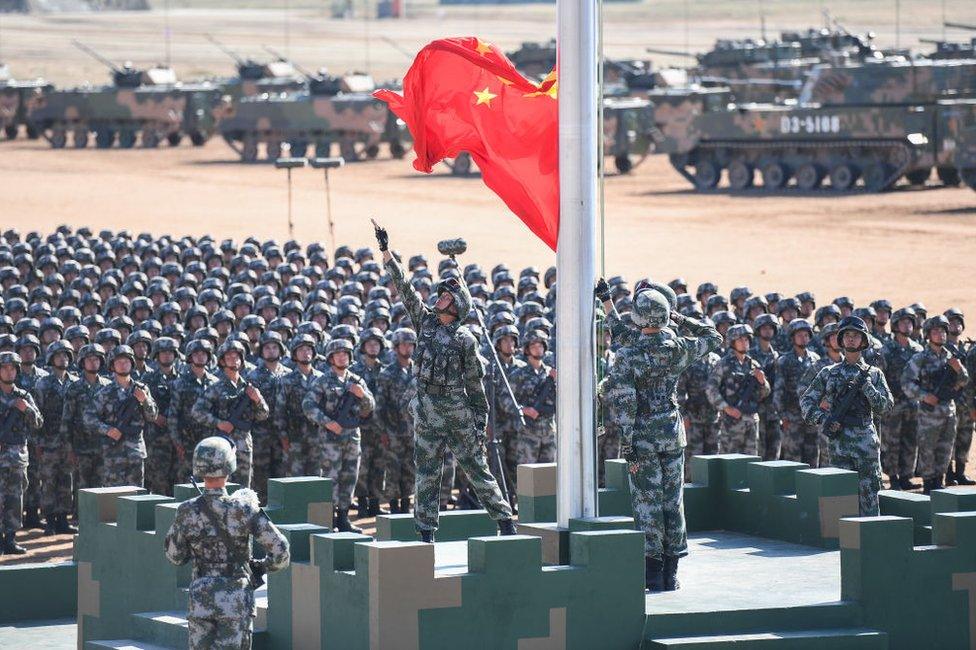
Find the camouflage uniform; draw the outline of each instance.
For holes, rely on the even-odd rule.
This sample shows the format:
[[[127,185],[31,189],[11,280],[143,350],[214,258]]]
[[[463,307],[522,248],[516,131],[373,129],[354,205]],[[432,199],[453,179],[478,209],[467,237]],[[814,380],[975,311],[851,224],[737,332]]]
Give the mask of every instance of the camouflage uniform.
[[[40,506],[50,526],[52,519],[71,512],[73,495],[72,486],[72,470],[69,458],[71,443],[62,425],[67,388],[78,378],[67,371],[62,379],[58,379],[54,372],[38,380],[34,390],[37,406],[43,416],[43,425],[36,435],[35,445],[39,453],[34,460],[39,466],[39,478],[41,482]]]
[[[676,389],[679,376],[696,360],[719,348],[723,339],[711,325],[685,320],[686,325],[698,338],[674,337],[663,331],[652,334],[641,334],[635,345],[620,349],[610,370],[610,400],[620,405],[622,413],[622,446],[629,461],[637,463],[637,471],[631,470],[630,479],[633,508],[638,524],[645,534],[645,555],[650,558],[681,557],[687,554],[687,541],[682,498],[685,431],[678,409]]]
[[[501,374],[496,372],[492,388],[489,373],[487,393],[492,414],[488,421],[493,424],[493,435],[501,442],[506,474],[505,478],[510,494],[515,494],[517,474],[517,451],[520,422],[518,416],[505,409],[505,405],[510,399]],[[511,385],[513,375],[526,365],[526,362],[513,355],[508,363],[500,359],[501,372],[504,372]]]
[[[252,485],[262,502],[266,502],[268,479],[284,476],[284,462],[280,436],[274,427],[277,389],[280,380],[291,371],[279,362],[273,371],[269,370],[264,360],[260,360],[255,369],[246,374],[246,380],[255,386],[264,397],[269,409],[269,417],[262,421],[254,423],[252,430],[253,446],[253,468]]]
[[[189,365],[173,383],[170,393],[170,405],[167,417],[168,433],[174,447],[179,446],[185,451],[183,458],[177,460],[176,483],[186,482],[191,473],[192,451],[198,442],[209,435],[213,431],[211,427],[196,420],[192,412],[193,407],[205,390],[216,382],[217,378],[205,370],[202,376],[198,379]]]
[[[770,396],[761,400],[759,404],[760,432],[759,452],[764,461],[778,460],[781,456],[782,442],[782,433],[780,417]],[[771,346],[767,352],[758,344],[758,336],[750,350],[750,354],[761,366],[771,386],[775,386],[776,376],[776,362],[780,354]]]
[[[361,447],[360,470],[358,476],[355,494],[358,499],[369,499],[378,502],[384,491],[385,462],[387,450],[382,443],[382,429],[374,410],[360,425]],[[361,358],[349,368],[350,372],[363,379],[371,394],[375,396],[377,389],[377,379],[384,366],[378,361],[371,366]],[[376,514],[375,509],[371,514]]]
[[[516,465],[532,463],[546,463],[555,461],[555,438],[556,434],[555,413],[555,390],[544,396],[545,404],[537,404],[537,398],[543,395],[551,368],[542,362],[537,370],[527,363],[513,373],[510,379],[513,392],[520,406],[547,409],[552,413],[545,416],[541,415],[535,419],[525,416],[525,426],[519,430],[516,451]],[[517,407],[505,390],[501,396],[504,411],[509,418],[517,418]]]
[[[768,381],[749,389],[747,382],[758,383],[752,375],[753,371],[761,368],[760,363],[747,355],[740,362],[733,350],[729,349],[712,370],[706,383],[706,394],[710,403],[719,412],[720,424],[719,448],[722,453],[757,454],[759,430],[758,402],[769,395],[771,391]],[[742,416],[737,420],[723,411],[730,405],[740,410]],[[753,395],[749,398],[744,399],[750,389]]]
[[[131,432],[116,441],[107,436],[108,431],[119,424],[116,420],[116,412],[127,400],[132,399],[134,389],[138,387],[143,390],[146,396],[143,402],[138,405],[145,425],[153,422],[158,414],[157,406],[147,386],[130,378],[129,386],[124,388],[116,381],[112,381],[98,390],[84,412],[85,425],[89,429],[101,435],[100,441],[102,454],[102,460],[100,482],[102,487],[131,486],[142,487],[144,482],[144,460],[147,456],[144,434],[145,426],[137,432]]]
[[[94,382],[89,382],[83,372],[81,377],[67,386],[63,400],[63,412],[61,420],[61,436],[69,441],[77,463],[76,484],[77,489],[100,487],[102,458],[101,451],[101,436],[98,431],[87,426],[84,416],[85,409],[100,389],[112,383],[109,379],[97,374]]]
[[[321,476],[321,459],[324,455],[324,434],[319,427],[308,419],[303,410],[302,403],[311,384],[323,374],[312,367],[308,376],[296,369],[279,379],[276,393],[274,414],[276,430],[279,436],[287,438],[289,446],[285,459],[286,476]]]
[[[187,478],[177,476],[177,456],[170,434],[167,420],[166,426],[153,422],[147,425],[146,430],[147,455],[145,476],[147,489],[152,493],[171,496],[174,483],[183,483]],[[173,387],[179,377],[174,364],[169,373],[164,373],[161,368],[154,369],[144,374],[142,381],[148,386],[157,405],[160,415],[167,418],[170,412]]]
[[[192,406],[191,414],[198,424],[208,428],[209,435],[224,435],[216,426],[222,421],[227,421],[230,416],[233,405],[239,399],[248,399],[248,407],[245,411],[244,418],[246,425],[235,429],[226,436],[235,443],[237,457],[237,469],[231,477],[231,481],[250,488],[252,476],[253,441],[251,431],[253,423],[267,420],[269,413],[268,405],[260,391],[256,402],[252,400],[244,393],[249,382],[240,374],[236,382],[232,382],[222,371],[216,381],[205,389]]]
[[[28,478],[23,497],[25,511],[36,513],[41,505],[41,483],[38,463],[33,462],[28,465],[27,474]],[[21,369],[17,376],[16,385],[29,393],[34,397],[34,390],[38,381],[49,374],[48,371],[35,365],[31,365],[27,371]],[[35,438],[31,436],[28,440],[28,453],[31,458],[38,458]]]
[[[882,470],[890,477],[897,477],[907,480],[915,475],[916,458],[918,446],[918,401],[908,397],[902,389],[901,378],[905,368],[912,357],[922,351],[922,346],[909,338],[905,347],[899,344],[895,335],[885,341],[883,351],[885,358],[885,376],[894,399],[894,405],[886,415],[882,424],[881,433],[882,450],[881,455]]]
[[[486,370],[478,353],[478,341],[459,320],[443,326],[433,310],[425,305],[420,295],[405,278],[398,262],[393,258],[384,265],[398,290],[418,335],[418,344],[415,353],[418,393],[411,410],[415,417],[417,482],[415,501],[416,525],[422,531],[435,531],[438,523],[438,499],[444,452],[450,449],[470,481],[482,505],[494,520],[510,520],[513,512],[488,467],[486,456],[486,427],[488,405],[482,382]],[[470,296],[460,285],[455,294],[455,302],[459,315],[469,312]]]
[[[839,362],[832,359],[825,348],[824,354],[814,364],[810,365],[801,377],[797,385],[797,395],[802,396],[822,369]],[[818,459],[817,464],[818,467],[826,467],[830,465],[829,448],[830,446],[828,437],[821,431],[817,430]],[[810,426],[804,418],[803,423],[804,427]],[[842,361],[843,357],[839,359]]]
[[[21,398],[28,406],[22,414],[23,422],[4,430],[0,430],[0,528],[5,537],[12,542],[15,534],[22,527],[24,504],[24,493],[27,486],[28,448],[27,442],[31,436],[31,432],[39,430],[43,424],[43,418],[30,393],[15,384],[10,393],[0,391],[0,414],[6,415],[9,409],[17,409],[12,403]]]
[[[396,361],[384,367],[377,380],[376,405],[376,413],[382,427],[383,435],[388,437],[386,467],[386,498],[392,502],[393,499],[408,500],[414,492],[416,477],[414,430],[414,424],[410,409],[411,402],[415,399],[417,391],[417,382],[414,370],[413,360],[404,368]]]
[[[706,385],[710,374],[721,358],[717,352],[710,352],[692,363],[678,378],[677,396],[686,427],[687,444],[685,448],[685,470],[687,479],[691,455],[718,454],[719,432],[719,414],[709,401],[706,394]]]
[[[973,418],[973,412],[976,407],[976,345],[972,345],[965,355],[965,363],[969,377],[969,382],[959,393],[956,401],[957,413],[957,433],[953,453],[954,457],[955,479],[960,480],[965,480],[965,470],[976,424]]]
[[[907,397],[919,401],[917,416],[918,448],[918,474],[928,481],[941,480],[948,468],[956,435],[957,417],[954,393],[965,386],[969,376],[964,365],[959,373],[955,373],[946,365],[950,355],[944,347],[937,352],[927,344],[922,351],[915,354],[909,361],[902,373],[901,380],[902,389]],[[953,394],[946,399],[940,398],[938,405],[932,406],[921,401],[924,396],[937,392],[943,371],[953,373],[943,384],[943,390]]]
[[[783,428],[781,458],[785,460],[805,463],[812,467],[818,466],[819,457],[817,428],[809,424],[802,416],[799,400],[799,383],[804,374],[819,361],[820,357],[809,350],[802,357],[797,355],[794,349],[779,356],[776,362],[775,383],[773,394],[773,405],[781,419]]]
[[[337,509],[345,510],[350,507],[359,469],[361,433],[358,426],[350,427],[344,426],[340,434],[336,434],[325,428],[338,414],[340,400],[353,383],[363,388],[364,396],[357,399],[359,419],[369,417],[375,407],[375,399],[363,379],[347,370],[344,377],[340,377],[330,368],[312,382],[302,401],[302,409],[308,419],[320,428],[324,438],[318,463],[323,476],[333,479],[335,487],[334,495]]]
[[[866,370],[869,374],[858,397],[841,422],[841,429],[835,433],[826,432],[830,441],[830,456],[832,466],[859,472],[859,511],[861,516],[875,516],[879,515],[878,492],[881,487],[880,441],[871,415],[888,411],[894,402],[881,369],[868,365],[862,358],[853,364],[846,361],[830,365],[820,371],[800,400],[802,412],[808,422],[820,427],[830,412],[821,408],[821,401],[834,405],[842,398],[847,386]]]

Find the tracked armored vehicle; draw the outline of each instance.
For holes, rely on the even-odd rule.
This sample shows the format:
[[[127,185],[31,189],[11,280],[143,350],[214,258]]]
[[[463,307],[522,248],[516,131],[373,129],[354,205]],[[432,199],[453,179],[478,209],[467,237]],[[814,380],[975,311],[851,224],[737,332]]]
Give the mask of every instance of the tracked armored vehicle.
[[[243,57],[227,47],[208,34],[206,38],[220,50],[234,61],[237,73],[236,77],[217,80],[224,94],[229,96],[232,100],[264,94],[279,94],[285,92],[295,92],[305,89],[307,84],[306,76],[300,73],[294,64],[289,60],[278,56],[268,62],[260,62],[254,59]]]
[[[27,136],[32,139],[39,137],[38,132],[27,123],[27,114],[30,109],[43,95],[51,90],[53,86],[42,79],[28,80],[18,80],[11,77],[9,67],[5,64],[0,63],[0,128],[7,139],[14,139],[18,136],[21,126],[25,126]]]

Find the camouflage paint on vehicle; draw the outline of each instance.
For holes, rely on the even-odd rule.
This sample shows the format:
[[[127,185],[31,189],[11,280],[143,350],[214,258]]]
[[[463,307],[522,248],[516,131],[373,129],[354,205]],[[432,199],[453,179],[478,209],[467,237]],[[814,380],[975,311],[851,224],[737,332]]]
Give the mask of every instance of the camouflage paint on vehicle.
[[[38,132],[27,123],[26,117],[29,110],[44,93],[49,92],[53,87],[42,79],[28,80],[16,80],[11,77],[8,66],[0,63],[0,128],[7,139],[15,139],[19,133],[21,125],[25,125],[28,138],[34,139],[38,137]]]
[[[742,190],[752,186],[758,173],[765,189],[786,189],[794,179],[797,188],[808,191],[819,188],[826,178],[835,191],[852,191],[860,180],[868,191],[888,190],[902,177],[914,184],[926,182],[934,166],[945,183],[953,179],[954,159],[944,149],[944,133],[951,113],[966,113],[971,109],[956,98],[976,97],[976,61],[910,61],[901,59],[839,67],[823,66],[814,69],[801,92],[799,103],[782,105],[731,103],[732,93],[728,88],[659,91],[650,93],[653,104],[655,151],[670,154],[672,165],[699,189],[715,188],[725,172],[731,189]]]

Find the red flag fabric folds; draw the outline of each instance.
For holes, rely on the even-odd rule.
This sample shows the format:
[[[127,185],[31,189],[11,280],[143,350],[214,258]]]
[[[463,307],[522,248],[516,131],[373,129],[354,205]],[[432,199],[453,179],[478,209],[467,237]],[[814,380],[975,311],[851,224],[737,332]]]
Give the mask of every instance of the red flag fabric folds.
[[[403,95],[390,90],[377,90],[374,95],[387,103],[393,112],[406,123],[414,139],[415,169],[429,174],[436,163],[467,150],[480,169],[484,181],[535,234],[555,251],[558,232],[558,127],[556,74],[552,72],[540,85],[525,79],[498,48],[475,37],[456,37],[433,41],[420,51],[403,79]]]

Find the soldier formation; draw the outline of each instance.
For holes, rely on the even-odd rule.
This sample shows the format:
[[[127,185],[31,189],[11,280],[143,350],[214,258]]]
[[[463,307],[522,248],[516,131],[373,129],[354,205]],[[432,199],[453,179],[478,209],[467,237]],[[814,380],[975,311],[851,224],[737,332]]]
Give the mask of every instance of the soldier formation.
[[[0,390],[0,479],[4,551],[20,553],[13,534],[23,527],[70,534],[77,488],[136,484],[165,495],[190,476],[193,448],[203,438],[219,434],[232,441],[237,455],[232,481],[253,488],[265,501],[268,477],[322,475],[336,481],[336,529],[354,532],[350,508],[361,516],[415,511],[421,536],[433,539],[438,511],[447,507],[487,507],[506,532],[514,529],[516,465],[555,459],[555,269],[512,271],[500,263],[489,271],[446,255],[433,266],[420,254],[401,261],[381,242],[381,260],[368,248],[340,247],[330,256],[321,245],[170,237],[61,227],[52,234],[5,232],[0,243]],[[711,282],[701,284],[692,296],[680,278],[661,288],[681,318],[714,326],[723,343],[669,368],[676,381],[674,417],[679,417],[687,444],[674,440],[656,453],[683,448],[682,468],[690,454],[738,452],[823,466],[845,462],[854,470],[871,449],[852,442],[872,430],[880,433],[881,467],[894,489],[915,489],[912,477],[921,477],[926,491],[948,484],[972,484],[965,471],[973,430],[973,374],[976,347],[963,341],[964,315],[956,309],[930,318],[921,303],[895,311],[885,299],[858,308],[844,296],[822,306],[809,291],[792,298],[736,287],[726,299]],[[861,364],[879,369],[893,403],[870,396],[855,406],[841,426],[860,430],[843,449],[820,425],[816,405],[846,394],[856,376],[817,381],[818,374],[847,358],[840,325],[846,317],[861,318],[866,334]],[[642,343],[634,304],[646,281],[631,288],[619,277],[610,279],[598,337],[600,378],[612,378],[620,352]],[[600,461],[636,448],[628,400],[614,400],[611,380],[600,389]],[[869,513],[882,476],[865,470],[863,509]],[[686,325],[661,329],[681,339],[693,334]],[[868,384],[881,389],[873,370]],[[816,404],[803,397],[824,394]]]

